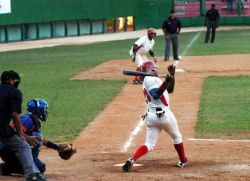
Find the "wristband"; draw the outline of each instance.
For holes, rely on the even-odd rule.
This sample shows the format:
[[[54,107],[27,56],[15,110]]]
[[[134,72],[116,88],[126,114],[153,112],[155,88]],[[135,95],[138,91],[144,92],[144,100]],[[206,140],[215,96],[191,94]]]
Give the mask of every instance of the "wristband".
[[[48,141],[46,145],[48,148],[52,148],[53,149],[58,150],[58,145],[50,141]]]

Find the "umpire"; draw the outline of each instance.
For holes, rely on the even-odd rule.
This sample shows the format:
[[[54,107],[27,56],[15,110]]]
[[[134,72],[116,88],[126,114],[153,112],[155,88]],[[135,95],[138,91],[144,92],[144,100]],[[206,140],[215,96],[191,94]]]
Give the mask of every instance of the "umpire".
[[[172,41],[173,51],[173,56],[174,60],[180,60],[178,54],[178,38],[181,28],[181,24],[180,20],[176,17],[175,10],[171,10],[170,12],[170,16],[163,22],[162,29],[165,36],[165,57],[164,61],[168,61],[169,60],[170,52],[170,44]]]
[[[20,118],[19,114],[21,113],[22,98],[22,94],[18,87],[21,80],[19,74],[14,71],[10,70],[2,72],[1,76],[0,93],[0,142],[6,146],[10,150],[14,151],[20,162],[23,167],[24,172],[26,181],[46,181],[46,179],[39,171],[34,163],[32,156],[31,149],[29,145],[25,140],[29,141],[33,145],[37,144],[37,140],[35,137],[31,137],[24,134],[21,128],[20,122]],[[2,174],[4,174],[4,167],[0,167]]]
[[[214,43],[216,29],[218,26],[219,16],[220,18],[219,13],[217,9],[215,9],[215,4],[212,4],[210,9],[206,12],[205,23],[205,24],[207,28],[205,40],[205,43],[208,43],[210,35],[210,32],[212,28],[212,30],[211,43]]]

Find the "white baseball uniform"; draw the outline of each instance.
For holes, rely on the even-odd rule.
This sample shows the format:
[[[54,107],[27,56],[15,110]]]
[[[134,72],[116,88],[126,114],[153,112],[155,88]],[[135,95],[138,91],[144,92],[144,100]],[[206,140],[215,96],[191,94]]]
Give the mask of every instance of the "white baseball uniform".
[[[144,120],[147,126],[147,131],[145,144],[148,148],[149,151],[152,151],[158,139],[160,133],[162,129],[168,133],[171,136],[173,144],[177,144],[182,143],[182,137],[179,130],[177,123],[177,121],[174,115],[170,109],[169,100],[169,95],[167,91],[168,90],[165,90],[162,96],[158,99],[154,99],[150,94],[150,90],[157,88],[157,89],[162,85],[163,81],[159,78],[158,77],[146,76],[144,79],[143,85],[143,89],[144,95],[146,99],[147,105],[147,114]],[[161,117],[157,116],[158,112],[162,112]]]
[[[135,44],[138,45],[139,49],[136,53],[135,58],[135,62],[138,66],[139,67],[146,61],[148,60],[146,54],[150,51],[148,50],[152,50],[155,43],[154,39],[150,40],[149,41],[148,35],[144,35],[146,36],[143,36],[136,41]],[[132,47],[129,52],[130,56],[134,57],[133,51],[133,47]]]

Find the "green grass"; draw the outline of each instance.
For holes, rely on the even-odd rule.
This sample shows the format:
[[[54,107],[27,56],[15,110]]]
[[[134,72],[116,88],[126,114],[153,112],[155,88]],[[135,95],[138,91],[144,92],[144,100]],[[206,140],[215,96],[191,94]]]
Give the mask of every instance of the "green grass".
[[[0,71],[11,69],[15,70],[22,75],[22,82],[19,88],[22,90],[24,99],[23,104],[23,111],[25,111],[26,103],[29,99],[37,97],[46,99],[50,105],[49,112],[50,110],[48,121],[43,126],[43,131],[48,138],[58,141],[73,140],[88,123],[92,121],[97,114],[101,112],[114,96],[118,94],[125,82],[120,80],[107,81],[99,80],[73,81],[69,78],[106,61],[113,59],[129,59],[128,51],[136,39],[127,40],[107,42],[78,46],[61,46],[49,48],[43,48],[27,50],[6,52],[0,53]],[[245,30],[240,31],[233,31],[217,32],[216,39],[216,43],[212,45],[203,43],[204,33],[200,36],[190,49],[187,55],[227,54],[249,53],[249,48],[248,37],[250,37],[250,32]],[[197,33],[182,33],[180,37],[180,55],[185,49],[185,48]],[[155,51],[157,56],[161,58],[164,54],[164,40],[162,36],[156,37]]]
[[[105,61],[119,57],[120,52],[111,52],[111,46],[114,46],[114,42],[110,42],[108,47],[103,43],[81,46],[62,46],[51,48],[47,48],[19,51],[0,53],[0,71],[11,69],[15,70],[22,75],[22,80],[20,88],[22,90],[24,99],[23,104],[23,110],[25,111],[26,107],[26,103],[29,99],[37,97],[46,99],[49,104],[49,117],[47,122],[43,126],[43,131],[45,135],[54,140],[58,141],[73,140],[85,126],[95,118],[98,113],[102,111],[107,103],[111,101],[114,96],[117,95],[125,83],[125,81],[118,80],[108,81],[99,80],[77,81],[70,80],[70,78],[82,71],[89,69]],[[118,48],[120,43],[116,42]]]
[[[205,36],[205,32],[202,32],[198,39],[197,40],[193,45],[191,49],[187,54],[188,55],[211,55],[232,54],[246,54],[250,53],[249,49],[250,47],[249,43],[250,31],[248,30],[242,30],[238,31],[217,31],[216,34],[215,43],[212,44],[210,43],[205,44],[204,41]]]
[[[250,116],[250,76],[237,76],[235,77],[209,77],[205,80],[203,88],[203,93],[201,99],[199,115],[199,120],[195,128],[197,137],[218,138],[216,137],[237,138],[242,134],[245,136],[243,139],[250,138],[250,124],[249,120]]]
[[[189,56],[202,55],[214,55],[235,54],[246,54],[250,53],[250,46],[249,42],[250,32],[249,30],[238,30],[236,31],[217,31],[216,34],[215,43],[211,44],[212,43],[205,44],[204,42],[205,36],[205,32],[201,32],[199,37],[198,38],[192,45],[188,52],[185,54]],[[199,32],[191,32],[189,33],[181,33],[179,39],[179,54],[182,55],[185,50],[187,46],[191,41]],[[160,36],[156,38],[156,41],[155,48],[157,56],[164,56],[164,37]],[[172,51],[171,54],[172,56]]]

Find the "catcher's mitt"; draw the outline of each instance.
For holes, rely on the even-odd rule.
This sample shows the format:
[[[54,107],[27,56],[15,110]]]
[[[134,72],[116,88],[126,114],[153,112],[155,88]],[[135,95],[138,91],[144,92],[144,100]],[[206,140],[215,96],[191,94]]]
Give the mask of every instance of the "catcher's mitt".
[[[61,158],[65,160],[67,160],[71,158],[74,153],[76,153],[76,149],[74,145],[70,143],[66,143],[62,144],[59,144],[58,147],[58,153],[60,157]]]
[[[175,67],[173,65],[169,65],[168,67],[168,71],[170,74],[170,75],[174,76],[175,74]]]

